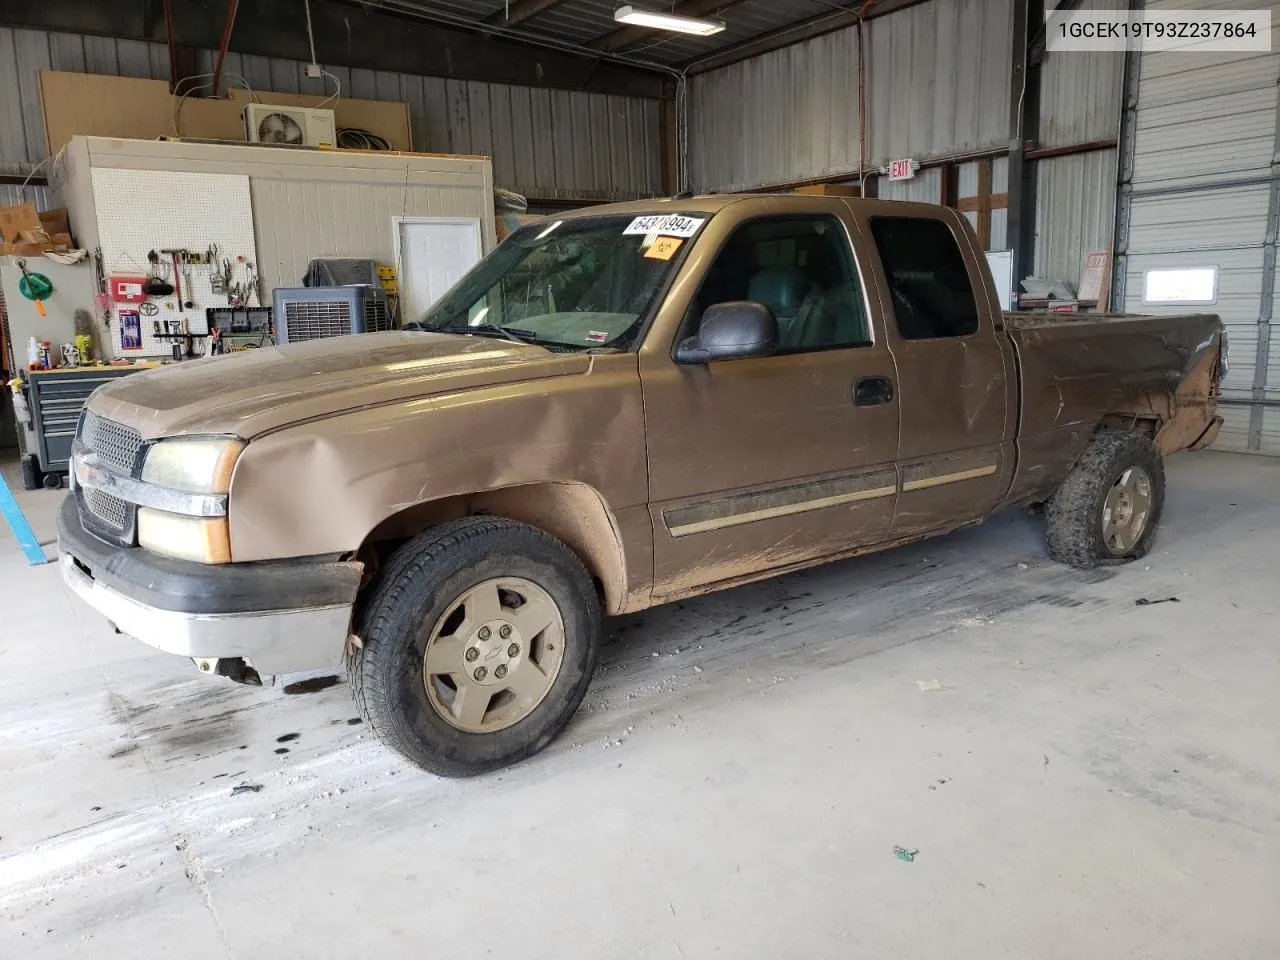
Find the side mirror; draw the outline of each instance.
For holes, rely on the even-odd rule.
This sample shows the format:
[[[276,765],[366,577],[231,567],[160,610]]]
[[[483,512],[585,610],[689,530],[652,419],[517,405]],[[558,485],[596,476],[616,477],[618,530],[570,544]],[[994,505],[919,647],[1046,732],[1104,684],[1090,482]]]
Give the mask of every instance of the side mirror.
[[[677,346],[675,361],[684,364],[699,364],[723,360],[770,356],[777,352],[780,346],[777,320],[769,308],[755,301],[730,301],[709,306],[701,317],[698,333],[684,340]]]

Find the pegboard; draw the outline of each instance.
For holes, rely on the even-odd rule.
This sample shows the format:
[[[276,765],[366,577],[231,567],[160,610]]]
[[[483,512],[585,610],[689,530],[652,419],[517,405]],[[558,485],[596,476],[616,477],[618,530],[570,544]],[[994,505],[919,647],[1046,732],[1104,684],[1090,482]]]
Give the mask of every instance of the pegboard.
[[[219,260],[231,260],[233,283],[246,283],[257,264],[249,181],[246,175],[104,168],[94,168],[91,172],[104,274],[153,274],[170,283],[174,283],[172,257],[161,253],[159,264],[148,263],[148,252],[175,248],[203,253],[216,244]],[[141,316],[142,350],[122,350],[119,311],[138,309],[137,305],[109,304],[109,356],[129,358],[170,358],[174,341],[155,336],[155,322],[186,320],[192,334],[208,333],[204,309],[228,306],[228,297],[210,288],[215,265],[191,263],[182,273],[182,299],[195,305],[180,311],[176,295],[149,299],[158,306],[157,314]],[[206,338],[193,341],[196,355],[206,355],[211,342]],[[248,305],[262,305],[261,283]]]

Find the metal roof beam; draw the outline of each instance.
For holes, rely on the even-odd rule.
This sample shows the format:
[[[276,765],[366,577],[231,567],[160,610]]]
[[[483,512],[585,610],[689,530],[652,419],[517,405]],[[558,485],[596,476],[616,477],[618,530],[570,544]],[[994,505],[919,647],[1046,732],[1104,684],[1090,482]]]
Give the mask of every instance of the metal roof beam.
[[[818,16],[747,40],[677,65],[694,74],[716,69],[766,53],[803,42],[825,34],[856,25],[860,18],[856,10],[851,9],[846,12],[835,12]],[[865,12],[863,19],[870,21],[926,0],[876,0],[871,7],[864,3],[860,6]]]
[[[495,26],[514,27],[546,11],[561,5],[568,0],[511,0],[503,10],[498,11],[483,19],[484,23]]]
[[[650,40],[657,36],[665,35],[665,31],[657,30],[653,28],[633,26],[624,26],[611,31],[585,44],[588,48],[605,52],[613,52],[646,40]],[[742,0],[685,0],[670,8],[662,7],[661,12],[690,17],[701,17],[717,14],[744,1]],[[649,7],[642,2],[641,6]]]
[[[504,35],[490,36],[430,20],[426,10],[419,19],[409,5],[387,0],[363,0],[359,4],[324,0],[310,0],[317,56],[322,63],[412,74],[659,98],[669,95],[669,80],[655,69],[615,62],[596,53],[547,48]],[[0,24],[165,43],[163,8],[154,0],[100,0],[91,4],[78,0],[0,0]],[[306,30],[295,4],[267,0],[241,0],[229,50],[239,53],[304,61],[310,60]],[[175,44],[217,50],[224,25],[225,4],[202,0],[172,0]],[[485,33],[497,33],[497,28],[485,26]]]

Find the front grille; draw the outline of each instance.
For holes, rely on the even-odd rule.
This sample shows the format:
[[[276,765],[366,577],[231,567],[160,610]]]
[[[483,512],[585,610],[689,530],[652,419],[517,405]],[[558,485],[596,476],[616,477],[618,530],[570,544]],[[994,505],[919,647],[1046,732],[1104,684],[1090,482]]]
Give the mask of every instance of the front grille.
[[[136,465],[137,456],[143,442],[141,435],[135,430],[100,417],[87,411],[80,432],[81,444],[104,462],[121,469],[132,475]]]
[[[129,503],[98,490],[85,490],[85,503],[91,513],[99,520],[114,531],[123,533],[129,525]]]
[[[140,475],[143,440],[138,431],[85,411],[74,450],[92,454],[101,462],[126,476],[135,478]],[[100,490],[76,487],[77,504],[81,519],[87,529],[104,539],[122,546],[132,546],[136,519],[136,506]]]
[[[298,342],[306,340],[342,336],[351,333],[351,314],[349,301],[316,301],[294,301],[285,303],[285,319],[289,342]]]

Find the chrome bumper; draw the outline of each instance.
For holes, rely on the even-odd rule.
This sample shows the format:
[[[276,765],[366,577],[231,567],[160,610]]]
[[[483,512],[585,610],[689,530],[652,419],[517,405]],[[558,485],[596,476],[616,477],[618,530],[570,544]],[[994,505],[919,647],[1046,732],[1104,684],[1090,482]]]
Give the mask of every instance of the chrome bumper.
[[[80,569],[71,555],[65,554],[59,559],[63,581],[73,592],[125,634],[165,652],[195,659],[245,659],[262,675],[277,675],[339,666],[348,635],[353,605],[339,604],[288,610],[217,614],[180,612],[148,606],[95,580]]]

